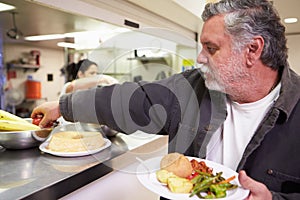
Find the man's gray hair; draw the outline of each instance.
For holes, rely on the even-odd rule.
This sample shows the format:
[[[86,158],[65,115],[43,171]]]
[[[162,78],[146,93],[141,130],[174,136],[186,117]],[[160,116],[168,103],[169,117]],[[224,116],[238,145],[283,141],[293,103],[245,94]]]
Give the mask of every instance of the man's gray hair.
[[[279,69],[287,65],[287,52],[285,32],[285,28],[280,21],[280,17],[270,1],[266,0],[222,0],[216,3],[209,3],[205,6],[205,10],[202,14],[202,18],[204,22],[216,15],[224,15],[225,24],[225,28],[232,37],[235,48],[239,50],[252,41],[253,36],[262,36],[265,42],[261,58],[262,62],[274,69]]]

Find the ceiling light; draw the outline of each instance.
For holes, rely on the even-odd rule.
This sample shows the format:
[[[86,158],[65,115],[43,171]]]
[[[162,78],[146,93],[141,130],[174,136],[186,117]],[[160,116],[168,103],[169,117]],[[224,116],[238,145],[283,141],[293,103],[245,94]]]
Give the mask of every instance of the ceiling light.
[[[73,43],[65,42],[59,42],[58,41],[57,46],[61,47],[70,48],[75,48],[73,49],[77,48],[77,45]]]
[[[0,12],[3,11],[5,11],[15,9],[15,7],[10,5],[6,4],[0,2]]]
[[[65,35],[63,34],[52,34],[48,35],[44,35],[30,36],[24,37],[25,40],[32,41],[50,40],[56,39],[60,39],[65,38]]]
[[[296,18],[285,18],[284,21],[286,23],[295,23],[299,20]]]
[[[28,36],[24,37],[25,40],[30,41],[34,41],[51,40],[58,39],[69,38],[84,37],[88,38],[92,36],[99,35],[103,36],[106,39],[111,37],[115,35],[113,34],[117,34],[125,32],[130,31],[130,29],[122,28],[118,28],[113,30],[97,31],[91,31],[73,32],[61,34],[52,34],[44,35]]]
[[[50,40],[61,39],[70,37],[71,38],[75,37],[81,34],[86,32],[72,32],[70,33],[58,34],[54,34],[42,35],[30,36],[24,37],[25,40],[30,41],[35,41]]]

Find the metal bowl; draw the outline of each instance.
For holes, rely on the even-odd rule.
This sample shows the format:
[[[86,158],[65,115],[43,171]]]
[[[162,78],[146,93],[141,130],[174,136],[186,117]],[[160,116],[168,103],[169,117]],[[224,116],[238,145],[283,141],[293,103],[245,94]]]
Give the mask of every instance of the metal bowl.
[[[6,132],[0,131],[0,145],[8,149],[25,149],[35,147],[39,145],[47,139],[50,134],[52,130],[52,128],[45,128],[47,129],[43,129],[34,131],[8,131]]]

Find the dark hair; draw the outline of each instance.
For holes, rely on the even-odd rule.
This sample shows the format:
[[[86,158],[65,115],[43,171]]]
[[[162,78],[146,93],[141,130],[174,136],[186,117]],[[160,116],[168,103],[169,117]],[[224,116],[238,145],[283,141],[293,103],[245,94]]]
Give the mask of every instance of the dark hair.
[[[96,65],[96,66],[98,65],[94,62],[87,59],[82,59],[84,60],[80,60],[77,64],[77,68],[78,70],[76,74],[80,71],[83,73],[88,70],[91,65]]]
[[[267,0],[222,0],[216,3],[210,3],[205,6],[205,10],[202,14],[202,18],[204,22],[216,15],[224,15],[225,30],[234,38],[234,47],[238,50],[245,46],[248,43],[252,41],[253,36],[259,35],[263,37],[265,43],[261,57],[262,62],[276,70],[287,65],[287,50],[285,32],[285,28],[280,21],[280,18],[276,10],[273,6],[272,3]]]

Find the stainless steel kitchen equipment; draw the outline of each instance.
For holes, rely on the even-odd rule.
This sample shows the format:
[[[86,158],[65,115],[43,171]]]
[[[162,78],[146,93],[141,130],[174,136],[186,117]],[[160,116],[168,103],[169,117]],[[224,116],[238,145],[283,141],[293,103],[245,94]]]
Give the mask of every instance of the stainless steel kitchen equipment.
[[[39,145],[47,139],[50,134],[52,130],[52,128],[45,128],[47,129],[43,129],[34,131],[0,131],[0,145],[8,149],[25,149],[35,147]]]

